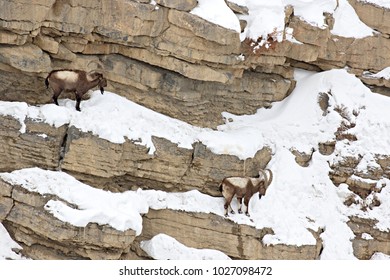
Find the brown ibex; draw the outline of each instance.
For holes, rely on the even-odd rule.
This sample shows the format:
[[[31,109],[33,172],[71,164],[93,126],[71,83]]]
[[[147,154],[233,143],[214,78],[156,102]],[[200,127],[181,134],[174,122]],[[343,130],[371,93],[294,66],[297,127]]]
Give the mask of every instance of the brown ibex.
[[[220,185],[220,189],[225,200],[224,208],[225,210],[225,216],[228,216],[229,208],[231,209],[231,213],[234,214],[234,212],[230,204],[235,194],[239,203],[239,207],[238,212],[242,214],[242,200],[244,197],[244,203],[246,207],[245,215],[249,216],[248,207],[250,198],[257,192],[259,193],[259,198],[266,193],[267,188],[271,183],[273,179],[273,174],[271,170],[268,169],[264,170],[259,170],[259,177],[227,177],[223,179]]]
[[[76,110],[80,112],[80,104],[82,96],[89,90],[98,85],[102,94],[104,93],[104,89],[107,85],[107,81],[101,73],[93,72],[88,73],[84,71],[80,70],[55,70],[50,72],[45,81],[45,84],[48,89],[49,85],[53,91],[53,100],[56,105],[58,105],[58,98],[62,91],[67,91],[74,92],[76,96]]]

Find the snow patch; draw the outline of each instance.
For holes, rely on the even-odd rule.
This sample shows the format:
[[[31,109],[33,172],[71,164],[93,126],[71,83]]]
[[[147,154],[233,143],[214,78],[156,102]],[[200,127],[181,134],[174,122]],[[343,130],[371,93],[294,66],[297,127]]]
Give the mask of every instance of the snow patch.
[[[274,173],[274,180],[261,201],[254,195],[249,204],[251,218],[241,215],[233,215],[229,218],[237,223],[246,224],[258,228],[271,227],[275,234],[264,237],[265,244],[285,244],[292,245],[315,244],[316,240],[308,229],[323,232],[320,236],[324,245],[321,259],[354,259],[352,245],[353,233],[346,224],[350,215],[378,220],[376,227],[384,232],[390,230],[390,193],[389,180],[381,179],[381,192],[375,194],[380,205],[361,213],[359,205],[346,206],[343,201],[352,194],[344,184],[337,187],[329,180],[329,166],[346,156],[362,156],[358,170],[378,167],[374,157],[379,154],[390,154],[390,102],[388,98],[371,92],[359,79],[343,70],[334,70],[318,73],[296,70],[295,75],[298,84],[292,94],[283,101],[274,103],[271,109],[259,109],[256,114],[240,116],[225,112],[224,117],[230,121],[214,130],[196,127],[149,110],[112,93],[101,95],[96,91],[90,99],[82,102],[82,112],[75,112],[74,101],[63,100],[60,107],[51,104],[38,107],[28,106],[24,103],[0,102],[0,113],[13,115],[23,124],[26,117],[34,117],[58,126],[67,121],[83,131],[89,131],[107,140],[120,143],[128,138],[153,150],[152,135],[163,137],[183,147],[191,148],[194,141],[202,141],[213,153],[235,155],[242,159],[253,157],[257,151],[268,145],[272,150],[273,156],[268,166]],[[60,219],[82,226],[89,222],[108,224],[120,230],[132,228],[139,234],[142,229],[142,214],[151,209],[170,209],[197,212],[212,213],[223,216],[223,198],[207,196],[197,191],[182,193],[169,193],[141,190],[116,194],[94,189],[79,182],[65,173],[35,169],[27,169],[4,174],[0,176],[41,194],[52,193],[62,200],[52,200],[44,207]],[[333,154],[328,156],[321,155],[318,151],[318,143],[335,141],[335,133],[343,122],[354,123],[346,132],[356,136],[356,141],[338,141]],[[308,167],[296,165],[295,158],[289,150],[293,149],[303,152],[314,151]],[[327,108],[321,108],[318,103],[320,94],[328,96]],[[76,209],[67,204],[77,205]]]
[[[233,30],[239,33],[241,30],[239,20],[232,10],[226,4],[225,0],[212,0],[214,1],[206,0],[198,0],[198,5],[190,13],[200,17],[208,21],[223,27],[229,29]]]
[[[390,9],[390,2],[387,0],[359,0],[359,2],[362,2],[369,3],[382,7],[386,7],[384,8]]]
[[[143,250],[150,256],[154,259],[159,260],[231,260],[228,256],[221,252],[216,250],[208,249],[200,249],[190,248],[177,241],[177,240],[167,235],[163,234],[158,234],[148,241],[142,241],[140,245]]]

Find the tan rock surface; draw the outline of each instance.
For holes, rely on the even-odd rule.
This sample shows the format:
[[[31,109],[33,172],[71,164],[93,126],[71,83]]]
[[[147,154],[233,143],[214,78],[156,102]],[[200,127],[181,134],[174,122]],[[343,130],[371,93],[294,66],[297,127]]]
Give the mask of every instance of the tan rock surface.
[[[262,240],[266,234],[273,234],[272,230],[267,228],[263,229],[256,229],[250,226],[237,224],[222,217],[212,214],[190,213],[168,210],[150,210],[148,214],[144,217],[143,232],[141,236],[136,238],[136,242],[150,239],[155,235],[159,233],[164,233],[175,238],[177,240],[187,246],[197,248],[207,248],[219,250],[233,258],[244,259],[317,259],[321,248],[321,242],[317,235],[318,245],[289,246],[285,245],[263,245]]]
[[[389,232],[381,231],[375,228],[376,221],[366,219],[357,217],[351,217],[348,223],[355,235],[353,242],[354,255],[359,259],[370,259],[374,253],[379,252],[385,254],[390,255],[390,236]]]
[[[30,167],[38,166],[47,169],[54,169],[58,168],[61,154],[61,147],[66,131],[66,126],[56,128],[46,124],[42,124],[38,125],[34,122],[27,121],[26,126],[26,133],[20,133],[21,124],[14,118],[7,116],[0,116],[0,153],[2,156],[0,163],[0,171],[10,171]]]
[[[0,185],[2,189],[12,189],[12,194],[8,194],[3,191],[0,194],[0,220],[7,229],[15,241],[22,245],[23,249],[23,254],[32,258],[43,259],[80,259],[84,258],[93,259],[119,259],[122,254],[128,252],[135,237],[135,232],[131,230],[123,231],[125,232],[118,231],[106,225],[99,225],[91,223],[84,227],[77,227],[61,221],[57,219],[46,211],[43,207],[48,200],[55,198],[51,196],[42,196],[36,193],[32,193],[20,187],[11,185],[0,179]]]
[[[383,33],[390,34],[390,10],[376,5],[368,2],[355,0],[347,0],[352,6],[355,10],[361,21],[362,21],[370,27]]]

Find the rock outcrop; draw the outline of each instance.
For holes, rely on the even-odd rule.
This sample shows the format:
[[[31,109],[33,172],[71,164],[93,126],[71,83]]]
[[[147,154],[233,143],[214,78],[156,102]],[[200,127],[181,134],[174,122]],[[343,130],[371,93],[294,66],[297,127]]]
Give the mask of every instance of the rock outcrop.
[[[52,69],[65,68],[99,69],[104,72],[110,82],[109,89],[152,109],[196,125],[213,127],[222,122],[221,112],[226,111],[236,114],[250,114],[262,107],[268,107],[272,102],[282,100],[291,92],[295,84],[292,73],[293,66],[319,70],[346,67],[350,67],[352,72],[361,75],[364,70],[379,71],[390,64],[386,51],[390,45],[387,33],[388,23],[377,16],[369,16],[373,13],[380,14],[383,9],[356,1],[351,1],[364,22],[383,33],[360,39],[348,38],[332,35],[330,19],[326,28],[315,27],[294,16],[293,10],[286,14],[286,26],[293,29],[293,36],[299,43],[290,41],[274,42],[272,48],[261,48],[254,54],[250,41],[241,42],[238,33],[211,23],[188,12],[197,1],[158,1],[156,6],[144,1],[129,1],[119,0],[109,3],[102,1],[65,1],[43,0],[35,4],[26,4],[22,1],[2,2],[0,20],[2,28],[0,32],[0,72],[4,82],[0,88],[4,100],[25,101],[33,104],[50,102],[50,93],[44,88],[43,79]],[[34,15],[26,17],[27,11],[34,10]],[[240,14],[246,11],[235,8]],[[368,21],[375,18],[378,24]]]
[[[52,197],[29,192],[20,187],[9,184],[0,179],[0,220],[7,229],[13,238],[23,246],[23,254],[34,259],[119,259],[121,255],[130,251],[130,247],[134,240],[135,234],[134,230],[120,231],[116,230],[109,226],[105,225],[101,226],[96,224],[91,223],[84,227],[77,227],[61,221],[55,218],[44,209],[44,206]]]
[[[39,167],[45,169],[66,171],[80,180],[101,188],[116,191],[123,191],[131,189],[152,187],[166,191],[185,191],[196,189],[211,195],[220,195],[218,188],[220,181],[226,176],[241,175],[254,176],[258,173],[258,169],[263,169],[271,159],[271,150],[267,147],[257,152],[254,157],[246,160],[240,160],[235,156],[214,154],[204,145],[198,142],[193,144],[193,149],[180,148],[175,144],[164,138],[153,137],[153,142],[156,148],[154,154],[149,154],[149,148],[129,140],[122,144],[113,143],[88,133],[84,133],[73,126],[65,124],[57,128],[41,122],[27,119],[25,133],[20,132],[22,124],[12,116],[1,116],[0,137],[0,150],[4,156],[0,164],[0,171],[6,172],[29,167]]]
[[[320,232],[312,232],[317,241],[315,245],[290,246],[282,244],[274,245],[264,245],[262,241],[263,237],[267,234],[273,234],[272,229],[267,228],[259,229],[246,225],[237,224],[222,217],[211,214],[178,212],[170,210],[152,210],[144,217],[143,230],[143,234],[135,240],[135,246],[143,240],[148,240],[159,233],[164,233],[173,237],[180,242],[190,247],[201,248],[212,248],[223,252],[233,258],[240,259],[318,259],[322,246],[322,242],[319,236]]]
[[[390,245],[389,241],[390,239],[389,232],[380,230],[374,227],[378,221],[356,217],[352,217],[348,223],[351,228],[356,236],[353,241],[353,247],[355,256],[359,259],[370,259],[374,253],[379,252],[389,255],[390,253]]]
[[[14,239],[22,245],[24,255],[34,259],[127,259],[150,258],[140,247],[140,242],[150,239],[156,235],[162,233],[168,234],[189,247],[217,249],[233,258],[247,259],[317,259],[322,247],[322,243],[319,236],[320,232],[312,232],[317,241],[315,245],[294,246],[281,244],[277,245],[264,245],[262,239],[267,234],[273,234],[272,229],[257,229],[251,226],[236,223],[215,214],[195,213],[165,209],[161,210],[151,210],[144,216],[142,234],[135,238],[135,232],[131,230],[123,231],[116,230],[109,226],[90,223],[85,227],[77,227],[59,220],[47,212],[44,207],[48,200],[56,198],[51,195],[42,196],[36,193],[30,192],[19,186],[10,184],[0,179],[0,220]]]
[[[240,115],[253,113],[287,97],[295,87],[294,68],[300,68],[317,71],[346,67],[366,84],[378,92],[390,95],[388,80],[367,78],[366,71],[375,73],[390,65],[390,31],[389,10],[361,1],[349,0],[361,20],[377,32],[372,36],[357,39],[333,35],[334,19],[331,14],[324,15],[324,27],[314,26],[295,16],[293,6],[285,9],[285,27],[291,29],[294,40],[270,40],[269,47],[256,47],[256,41],[249,39],[241,41],[239,33],[207,21],[189,12],[198,4],[196,0],[177,1],[173,0],[121,0],[109,1],[39,0],[33,1],[15,0],[0,2],[0,100],[5,101],[21,101],[30,104],[42,104],[51,102],[51,92],[45,88],[44,79],[51,70],[62,68],[76,68],[102,71],[109,81],[108,89],[126,98],[159,112],[198,126],[214,128],[223,122],[222,111]],[[151,155],[146,147],[129,140],[122,144],[112,143],[68,124],[57,128],[35,120],[26,119],[23,124],[12,116],[0,115],[0,171],[5,172],[31,167],[65,171],[80,180],[102,189],[118,192],[138,188],[153,188],[170,192],[196,189],[211,196],[219,195],[218,184],[223,177],[236,174],[254,175],[271,160],[272,151],[265,147],[252,158],[244,161],[234,156],[213,154],[204,144],[196,142],[191,149],[181,148],[165,138],[152,137],[156,151]],[[265,246],[261,241],[265,234],[272,234],[272,229],[258,229],[248,226],[235,224],[216,215],[165,210],[151,210],[144,218],[144,232],[137,238],[133,231],[120,232],[110,227],[93,224],[80,228],[61,222],[43,210],[46,198],[0,181],[0,220],[15,240],[22,244],[24,254],[35,259],[119,259],[148,258],[138,244],[163,231],[188,246],[219,249],[234,258],[253,259],[318,259],[322,245],[320,232],[313,232],[317,245],[290,246],[284,245]],[[336,186],[344,182],[361,199],[374,196],[381,178],[390,178],[389,155],[377,155],[378,168],[362,172],[357,169],[361,157],[345,157],[332,166],[330,177]],[[367,259],[377,250],[389,255],[388,234],[374,229],[375,222],[352,216],[349,225],[357,237],[353,240],[354,253],[358,258]],[[293,150],[298,165],[308,166],[312,155]],[[318,143],[321,154],[331,155],[337,142]],[[248,14],[248,8],[227,1],[228,6],[237,14]],[[363,207],[376,207],[379,202],[374,199]],[[357,203],[357,198],[352,198],[345,203]],[[245,28],[246,22],[241,19],[241,28]],[[208,236],[199,240],[198,235]]]
[[[2,156],[0,163],[0,171],[9,171],[28,167],[37,166],[48,169],[54,169],[58,168],[61,155],[60,151],[63,143],[67,127],[65,126],[58,128],[53,127],[47,124],[39,124],[30,120],[26,121],[25,126],[26,133],[22,133],[21,130],[22,124],[16,119],[10,116],[0,116],[0,152]]]

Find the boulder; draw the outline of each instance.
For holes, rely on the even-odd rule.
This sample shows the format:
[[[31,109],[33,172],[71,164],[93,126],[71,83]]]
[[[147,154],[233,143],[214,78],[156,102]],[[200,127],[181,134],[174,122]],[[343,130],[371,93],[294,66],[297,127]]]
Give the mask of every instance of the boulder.
[[[50,67],[50,63],[51,63],[49,55],[42,51],[42,49],[35,45],[31,44],[28,44],[20,46],[14,46],[0,45],[0,63],[8,65],[18,70],[31,73],[31,72],[38,73],[47,71]]]

